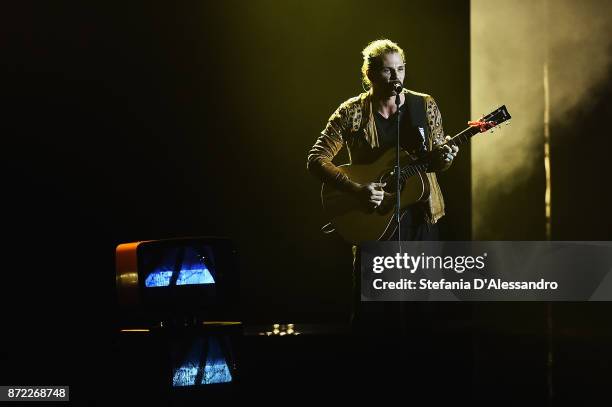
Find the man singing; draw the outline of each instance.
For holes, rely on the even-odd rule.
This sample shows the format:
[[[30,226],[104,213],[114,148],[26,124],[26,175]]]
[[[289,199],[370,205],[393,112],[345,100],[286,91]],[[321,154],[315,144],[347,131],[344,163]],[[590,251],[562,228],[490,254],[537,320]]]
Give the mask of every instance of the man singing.
[[[431,151],[426,175],[430,188],[429,198],[424,202],[418,202],[405,209],[400,224],[400,240],[439,240],[439,234],[437,222],[444,214],[444,201],[435,173],[449,168],[458,152],[458,147],[446,145],[440,112],[432,96],[403,88],[405,73],[405,56],[403,50],[394,42],[384,39],[371,42],[363,49],[362,80],[367,91],[342,103],[330,117],[327,124],[308,154],[307,169],[322,181],[357,197],[365,204],[376,208],[386,199],[393,199],[383,191],[384,184],[373,182],[361,184],[350,179],[331,162],[342,147],[346,146],[352,164],[369,164],[388,150],[395,147],[397,142],[397,122],[400,117],[400,142],[402,149],[416,157]],[[353,247],[355,269],[354,282],[359,282],[358,247]],[[397,229],[388,240],[397,240]],[[396,106],[396,97],[399,93],[400,105]],[[398,92],[397,83],[402,90]],[[353,284],[357,290],[359,284]]]

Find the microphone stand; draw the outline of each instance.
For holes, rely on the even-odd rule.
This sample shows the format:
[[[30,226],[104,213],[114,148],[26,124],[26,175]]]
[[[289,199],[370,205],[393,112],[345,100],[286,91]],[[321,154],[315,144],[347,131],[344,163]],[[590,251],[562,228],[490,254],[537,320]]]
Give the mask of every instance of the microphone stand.
[[[396,150],[396,165],[395,169],[396,183],[396,198],[395,213],[394,215],[397,228],[397,239],[399,252],[401,255],[401,220],[400,215],[401,199],[400,195],[401,191],[401,177],[400,154],[401,147],[400,138],[400,115],[401,91],[402,87],[399,84],[396,88],[396,96],[395,101],[397,112],[397,127]],[[399,304],[400,328],[400,335],[403,336],[407,333],[404,312],[404,303],[402,299]]]
[[[401,101],[400,96],[401,92],[398,92],[395,99],[395,102],[397,110],[397,128],[396,151],[396,165],[395,169],[396,181],[396,197],[395,218],[397,229],[397,242],[401,241],[400,232],[401,232],[400,217],[400,209],[401,201],[400,197],[401,187],[401,178],[400,155],[400,110],[399,110]]]

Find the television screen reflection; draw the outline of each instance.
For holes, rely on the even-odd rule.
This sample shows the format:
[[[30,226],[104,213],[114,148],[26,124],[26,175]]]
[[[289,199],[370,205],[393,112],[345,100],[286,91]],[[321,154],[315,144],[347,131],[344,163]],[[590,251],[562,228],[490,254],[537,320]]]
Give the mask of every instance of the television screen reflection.
[[[184,341],[176,346],[174,350],[172,384],[173,387],[200,386],[214,384],[229,383],[233,381],[233,377],[232,372],[234,368],[231,345],[227,337],[212,335],[210,336],[197,337],[190,341]]]

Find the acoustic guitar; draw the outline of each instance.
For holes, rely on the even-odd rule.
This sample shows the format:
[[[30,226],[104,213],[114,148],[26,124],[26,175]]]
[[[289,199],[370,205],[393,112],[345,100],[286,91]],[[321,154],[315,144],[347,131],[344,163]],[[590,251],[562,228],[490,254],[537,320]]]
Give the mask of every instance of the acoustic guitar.
[[[357,244],[363,241],[384,240],[392,236],[397,227],[394,219],[396,199],[396,148],[391,148],[385,152],[375,161],[366,165],[345,164],[337,167],[353,181],[362,184],[373,182],[385,183],[385,196],[380,206],[373,208],[368,202],[364,202],[353,194],[338,190],[334,186],[324,183],[321,192],[322,205],[336,231],[348,242]],[[427,176],[425,174],[435,152],[429,152],[419,157],[415,157],[402,150],[400,154],[400,202],[400,217],[406,215],[406,207],[429,198],[430,188]],[[485,132],[509,120],[511,116],[504,105],[477,121],[468,122],[469,127],[435,148],[440,148],[445,144],[458,146],[467,142],[475,135]]]

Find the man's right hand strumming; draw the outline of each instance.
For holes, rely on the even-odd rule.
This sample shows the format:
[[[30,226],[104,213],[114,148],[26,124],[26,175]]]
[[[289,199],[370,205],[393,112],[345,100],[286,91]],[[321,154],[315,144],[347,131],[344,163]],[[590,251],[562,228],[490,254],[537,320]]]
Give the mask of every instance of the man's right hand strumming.
[[[362,199],[370,204],[374,208],[376,208],[380,205],[384,198],[385,194],[384,190],[382,189],[387,183],[379,183],[373,182],[371,183],[361,185],[359,189],[358,194]]]

